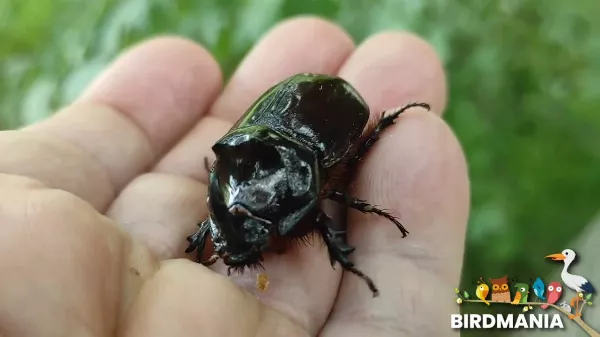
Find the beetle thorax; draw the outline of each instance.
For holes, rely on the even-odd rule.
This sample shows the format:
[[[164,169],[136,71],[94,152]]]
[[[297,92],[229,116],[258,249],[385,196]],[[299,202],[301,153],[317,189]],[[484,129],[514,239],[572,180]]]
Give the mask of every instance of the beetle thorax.
[[[301,156],[302,149],[275,134],[272,139],[259,139],[246,135],[240,135],[213,148],[217,157],[209,179],[209,206],[214,224],[212,235],[217,251],[228,256],[231,264],[236,264],[235,260],[246,261],[260,258],[260,253],[267,248],[271,236],[276,235],[281,224],[317,194],[316,175],[311,164]]]

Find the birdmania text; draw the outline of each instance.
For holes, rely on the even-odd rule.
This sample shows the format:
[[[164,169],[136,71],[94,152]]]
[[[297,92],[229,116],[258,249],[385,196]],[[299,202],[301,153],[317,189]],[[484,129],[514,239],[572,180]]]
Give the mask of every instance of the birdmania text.
[[[509,314],[505,316],[500,314],[495,315],[489,314],[453,314],[451,317],[451,328],[456,329],[490,329],[494,328],[501,329],[549,329],[564,328],[560,314],[529,314],[531,315],[519,314],[515,315]]]

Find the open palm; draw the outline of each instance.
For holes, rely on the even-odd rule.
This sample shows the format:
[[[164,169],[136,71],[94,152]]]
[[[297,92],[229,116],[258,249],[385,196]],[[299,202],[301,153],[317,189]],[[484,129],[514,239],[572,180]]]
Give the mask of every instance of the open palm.
[[[433,49],[414,35],[392,32],[375,35],[356,48],[341,28],[317,18],[298,18],[282,23],[267,34],[248,55],[223,91],[219,66],[203,48],[187,40],[173,37],[154,38],[127,51],[75,102],[47,120],[20,130],[0,132],[0,336],[9,336],[341,336],[441,335],[449,333],[449,313],[457,311],[452,290],[459,282],[469,202],[467,171],[462,151],[452,132],[440,117],[446,105],[445,74]],[[416,108],[401,116],[370,152],[351,189],[352,195],[392,210],[412,234],[403,239],[399,229],[386,219],[348,210],[349,242],[358,248],[350,257],[377,285],[381,294],[375,299],[362,279],[330,266],[326,248],[320,242],[277,256],[268,256],[264,264],[271,283],[265,294],[254,290],[255,274],[225,277],[226,268],[219,262],[210,269],[189,260],[196,256],[185,256],[186,237],[195,231],[197,222],[206,216],[206,174],[203,157],[213,158],[210,147],[263,91],[284,78],[300,71],[338,75],[352,83],[367,101],[373,114],[414,101],[430,103],[432,112]]]

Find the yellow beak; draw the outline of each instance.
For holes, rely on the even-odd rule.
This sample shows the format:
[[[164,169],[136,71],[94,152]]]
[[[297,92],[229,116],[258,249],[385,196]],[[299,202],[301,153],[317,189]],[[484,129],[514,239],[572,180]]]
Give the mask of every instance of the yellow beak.
[[[561,253],[556,253],[558,254],[553,254],[546,256],[546,258],[550,258],[555,261],[564,260],[566,259],[566,256]]]

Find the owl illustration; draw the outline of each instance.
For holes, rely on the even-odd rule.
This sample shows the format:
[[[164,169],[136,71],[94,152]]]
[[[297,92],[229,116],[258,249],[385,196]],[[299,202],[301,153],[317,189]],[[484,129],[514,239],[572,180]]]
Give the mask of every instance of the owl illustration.
[[[504,276],[499,278],[493,279],[491,278],[489,279],[492,284],[491,299],[492,301],[503,302],[511,302],[511,296],[508,283],[508,276]]]

